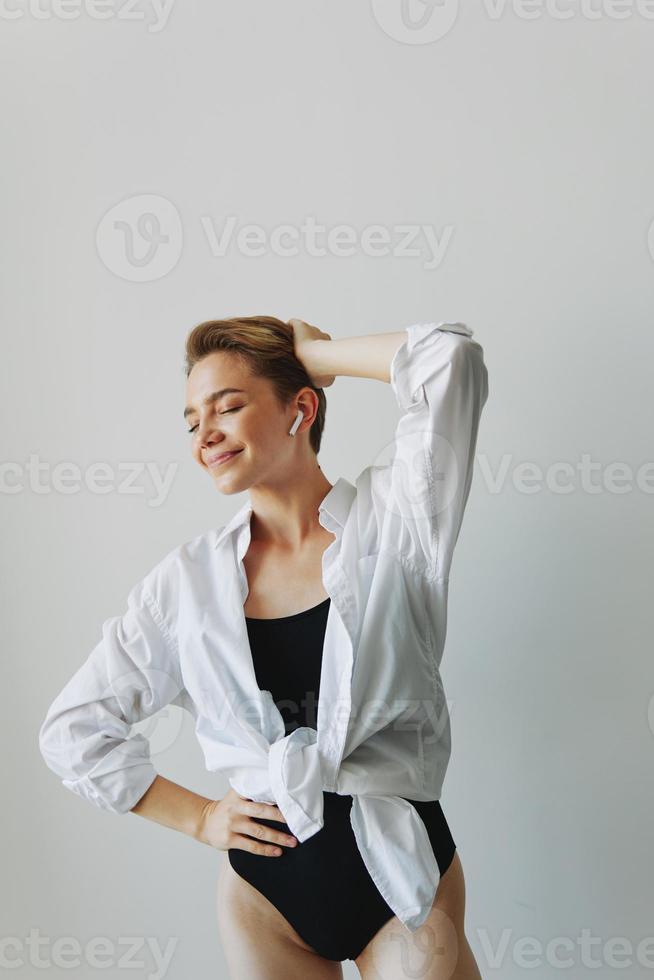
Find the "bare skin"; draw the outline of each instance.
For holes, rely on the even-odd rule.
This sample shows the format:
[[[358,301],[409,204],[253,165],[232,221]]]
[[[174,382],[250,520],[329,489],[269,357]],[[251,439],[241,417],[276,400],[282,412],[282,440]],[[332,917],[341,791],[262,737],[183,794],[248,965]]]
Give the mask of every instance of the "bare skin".
[[[457,850],[449,867],[440,879],[431,912],[420,928],[410,933],[394,915],[371,940],[355,962],[363,980],[457,980],[481,980],[481,975],[465,933],[464,923],[465,911],[465,882],[462,864]]]
[[[322,555],[335,536],[320,525],[306,539],[300,550],[296,551],[253,539],[244,558],[249,590],[244,606],[245,615],[260,618],[271,618],[290,615],[317,605],[328,597],[322,581],[321,569]]]
[[[305,943],[275,906],[247,881],[239,876],[225,859],[217,885],[217,914],[219,931],[231,977],[247,977],[251,980],[303,980],[307,977],[317,980],[336,980],[343,977],[342,964],[320,957]],[[411,934],[394,915],[371,940],[354,962],[363,980],[482,980],[464,930],[465,884],[462,865],[457,851],[452,862],[440,880],[430,915],[419,929]]]

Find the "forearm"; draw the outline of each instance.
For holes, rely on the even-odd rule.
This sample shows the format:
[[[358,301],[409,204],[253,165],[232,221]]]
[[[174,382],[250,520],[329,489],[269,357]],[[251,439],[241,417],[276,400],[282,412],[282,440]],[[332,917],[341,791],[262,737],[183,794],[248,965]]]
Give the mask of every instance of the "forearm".
[[[190,791],[158,774],[154,781],[144,795],[130,811],[167,827],[184,833],[199,841],[204,842],[202,834],[204,813],[207,807],[215,801]]]
[[[300,357],[311,376],[346,376],[376,379],[389,383],[390,379],[390,367],[393,357],[400,346],[407,338],[406,330],[396,332],[372,334],[348,338],[308,341],[302,348]]]

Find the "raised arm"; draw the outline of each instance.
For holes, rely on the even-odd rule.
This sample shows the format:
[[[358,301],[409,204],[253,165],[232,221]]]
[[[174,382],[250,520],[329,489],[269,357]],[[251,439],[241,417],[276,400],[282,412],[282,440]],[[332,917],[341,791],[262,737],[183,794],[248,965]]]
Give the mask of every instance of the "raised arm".
[[[364,468],[357,481],[359,491],[368,498],[377,520],[377,544],[423,566],[431,577],[447,578],[471,483],[479,421],[488,393],[488,379],[481,345],[472,339],[472,330],[462,323],[416,323],[401,331],[337,339],[312,339],[310,334],[298,335],[296,349],[311,377],[342,376],[365,377],[390,382],[402,413],[389,446],[390,461]]]
[[[312,378],[319,381],[321,377],[349,376],[374,379],[386,382],[390,382],[390,366],[395,353],[406,338],[406,330],[396,332],[373,334],[335,339],[314,338],[308,335],[301,339],[301,333],[296,341],[296,353]]]

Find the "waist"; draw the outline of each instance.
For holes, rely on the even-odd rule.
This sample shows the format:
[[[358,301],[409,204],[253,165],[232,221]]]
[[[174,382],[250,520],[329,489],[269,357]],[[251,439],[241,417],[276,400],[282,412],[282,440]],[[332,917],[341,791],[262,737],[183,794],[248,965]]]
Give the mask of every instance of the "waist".
[[[331,791],[323,790],[323,798],[325,807],[330,806],[335,807],[339,806],[345,808],[351,806],[353,799],[352,794],[340,794]],[[422,810],[428,811],[436,808],[441,809],[440,800],[431,800],[427,801],[421,800],[417,800],[404,796],[397,797],[406,801],[412,804],[419,812]]]
[[[322,790],[324,826],[350,822],[350,812],[354,798],[350,793],[334,793],[328,790]],[[397,799],[405,800],[413,805],[426,824],[433,826],[435,821],[443,821],[445,817],[439,800],[413,800],[406,796],[401,796]],[[293,833],[288,824],[278,820],[271,820],[267,817],[252,817],[259,823],[263,823],[285,833]]]
[[[351,794],[341,794],[323,789],[323,810],[325,821],[332,815],[348,816],[354,799]],[[403,799],[412,804],[422,817],[434,816],[443,813],[440,800],[416,800],[402,796],[398,799]],[[288,827],[288,825],[279,821],[272,821],[267,818],[256,818],[269,825]]]

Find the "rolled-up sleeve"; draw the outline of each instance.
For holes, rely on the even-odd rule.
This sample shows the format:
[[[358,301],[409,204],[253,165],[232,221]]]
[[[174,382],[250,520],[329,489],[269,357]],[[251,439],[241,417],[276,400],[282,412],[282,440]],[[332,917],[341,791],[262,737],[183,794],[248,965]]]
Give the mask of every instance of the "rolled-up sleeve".
[[[473,331],[463,323],[418,323],[405,328],[407,336],[395,353],[390,366],[390,382],[402,414],[397,424],[391,446],[392,457],[388,465],[375,468],[372,486],[381,525],[380,534],[386,543],[400,548],[404,557],[427,569],[432,577],[447,578],[470,489],[480,416],[488,395],[488,377],[481,345],[471,339]]]
[[[141,798],[158,775],[150,759],[150,743],[141,733],[130,736],[131,725],[151,716],[174,700],[183,689],[175,640],[148,585],[147,578],[130,589],[125,614],[107,619],[102,625],[102,637],[50,706],[39,731],[39,749],[49,768],[62,780],[65,787],[100,808],[120,814],[128,812]]]

